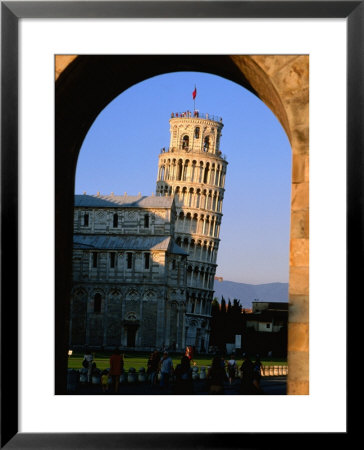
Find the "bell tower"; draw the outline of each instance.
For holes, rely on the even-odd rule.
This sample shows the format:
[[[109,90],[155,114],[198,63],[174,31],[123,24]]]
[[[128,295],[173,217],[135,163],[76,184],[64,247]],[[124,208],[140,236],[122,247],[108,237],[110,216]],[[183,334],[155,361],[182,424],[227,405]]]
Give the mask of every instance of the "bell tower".
[[[219,236],[222,217],[222,209],[227,162],[220,149],[221,131],[223,127],[222,118],[205,113],[187,111],[183,113],[172,113],[170,120],[170,144],[168,149],[162,148],[159,158],[156,195],[161,196],[174,196],[177,210],[177,217],[175,231],[175,241],[188,253],[187,270],[186,345],[194,345],[199,349],[208,347],[208,320],[210,316],[217,255],[220,240]]]

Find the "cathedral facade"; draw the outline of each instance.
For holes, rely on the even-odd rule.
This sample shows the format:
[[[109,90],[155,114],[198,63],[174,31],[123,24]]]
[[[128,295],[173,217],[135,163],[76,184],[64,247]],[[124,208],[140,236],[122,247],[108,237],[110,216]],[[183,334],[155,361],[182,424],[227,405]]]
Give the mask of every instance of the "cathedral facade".
[[[209,343],[209,324],[221,220],[227,162],[220,150],[220,138],[223,125],[221,119],[206,114],[188,113],[172,114],[170,121],[170,147],[162,150],[159,156],[156,195],[147,197],[88,195],[76,195],[74,213],[73,285],[71,300],[70,347],[86,345],[97,348],[119,348],[134,350],[151,350],[164,347],[181,351],[188,345],[193,345],[199,351],[207,351]]]

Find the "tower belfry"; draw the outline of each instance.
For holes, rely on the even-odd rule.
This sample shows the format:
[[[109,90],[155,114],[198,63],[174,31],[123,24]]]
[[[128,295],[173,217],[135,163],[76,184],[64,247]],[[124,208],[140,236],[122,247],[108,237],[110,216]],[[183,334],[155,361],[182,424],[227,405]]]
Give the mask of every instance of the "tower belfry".
[[[168,149],[162,149],[159,158],[156,194],[160,196],[174,196],[177,212],[175,234],[176,242],[188,253],[187,262],[187,304],[186,345],[197,343],[198,347],[208,346],[208,336],[199,336],[200,325],[209,318],[213,296],[213,288],[219,242],[219,237],[222,215],[222,209],[227,162],[220,149],[221,131],[223,127],[222,118],[205,113],[188,112],[172,114],[170,120],[170,144]]]

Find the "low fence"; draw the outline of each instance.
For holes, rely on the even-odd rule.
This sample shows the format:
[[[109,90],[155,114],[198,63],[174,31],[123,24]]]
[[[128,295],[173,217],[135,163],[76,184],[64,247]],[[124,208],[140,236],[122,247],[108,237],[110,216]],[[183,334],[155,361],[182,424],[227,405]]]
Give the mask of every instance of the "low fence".
[[[124,371],[120,376],[120,384],[130,384],[151,382],[150,381],[144,368],[140,369],[138,372],[131,367],[128,371]],[[80,369],[68,369],[67,390],[70,391],[75,391],[79,383],[83,384],[88,382],[88,370],[84,368]],[[288,365],[275,365],[273,366],[263,366],[261,370],[261,377],[284,376],[288,374]],[[205,380],[207,377],[207,373],[209,366],[203,367],[192,366],[192,376],[193,380]],[[91,375],[90,383],[98,385],[101,385],[101,371],[97,368]],[[243,376],[239,368],[236,375],[239,377]],[[160,372],[157,377],[160,381]],[[111,377],[109,377],[109,383],[111,383]]]
[[[284,376],[288,374],[288,366],[286,365],[276,365],[272,366],[264,366],[261,370],[261,374],[263,377],[272,376]]]

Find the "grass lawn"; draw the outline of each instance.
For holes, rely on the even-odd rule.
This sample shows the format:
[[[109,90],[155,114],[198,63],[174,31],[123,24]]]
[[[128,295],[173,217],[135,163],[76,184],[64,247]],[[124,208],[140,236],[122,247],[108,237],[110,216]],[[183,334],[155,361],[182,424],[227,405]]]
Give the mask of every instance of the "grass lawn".
[[[141,367],[147,368],[147,363],[150,353],[132,353],[126,352],[124,355],[124,369],[127,370],[132,367],[138,371]],[[110,352],[99,353],[95,352],[94,355],[94,360],[96,364],[96,367],[102,370],[110,367],[109,364]],[[68,359],[68,367],[71,368],[78,369],[82,368],[83,354],[75,353]],[[212,356],[203,355],[199,356],[197,355],[194,359],[198,367],[206,366],[204,367],[211,366]],[[287,360],[284,358],[281,359],[277,358],[266,358],[262,360],[262,365],[287,365]],[[173,361],[173,366],[175,367],[180,363],[181,357],[181,353],[169,353]],[[237,359],[238,368],[243,363],[242,359]]]

